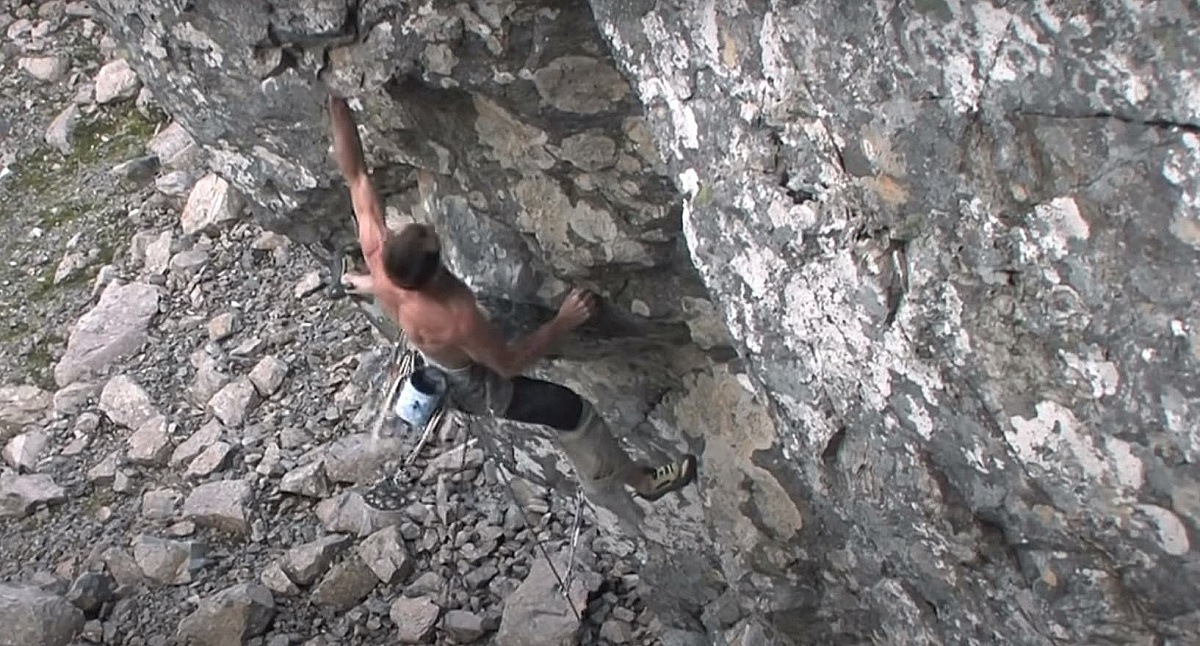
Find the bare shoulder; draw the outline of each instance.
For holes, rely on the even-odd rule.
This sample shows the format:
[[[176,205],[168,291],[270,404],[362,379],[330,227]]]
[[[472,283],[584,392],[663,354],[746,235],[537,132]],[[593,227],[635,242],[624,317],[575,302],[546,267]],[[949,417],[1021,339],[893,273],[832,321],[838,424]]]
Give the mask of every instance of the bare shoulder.
[[[455,320],[455,328],[459,337],[466,337],[477,336],[488,323],[487,319],[483,317],[476,299],[470,289],[460,283],[448,295],[447,304]]]

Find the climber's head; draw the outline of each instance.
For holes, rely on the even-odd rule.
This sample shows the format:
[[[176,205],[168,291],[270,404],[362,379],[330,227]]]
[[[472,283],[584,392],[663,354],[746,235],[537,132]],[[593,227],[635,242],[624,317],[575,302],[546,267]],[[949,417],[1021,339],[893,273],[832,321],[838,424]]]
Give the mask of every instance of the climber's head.
[[[387,276],[399,287],[409,290],[420,290],[428,286],[440,267],[440,243],[432,225],[414,224],[407,224],[398,234],[389,237],[384,247],[383,264]]]

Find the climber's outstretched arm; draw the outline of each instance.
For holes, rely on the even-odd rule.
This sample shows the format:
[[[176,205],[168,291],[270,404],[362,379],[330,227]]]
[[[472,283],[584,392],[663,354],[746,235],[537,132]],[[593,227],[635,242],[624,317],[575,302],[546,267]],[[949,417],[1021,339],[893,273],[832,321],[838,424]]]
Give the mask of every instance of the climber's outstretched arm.
[[[387,230],[381,204],[366,169],[361,143],[350,109],[342,97],[330,96],[329,103],[335,154],[339,168],[349,187],[358,228],[359,242],[364,258],[380,253]]]
[[[473,299],[460,305],[462,312],[455,334],[456,345],[474,360],[485,365],[505,378],[510,379],[520,375],[531,365],[542,357],[568,334],[588,320],[596,313],[598,306],[594,294],[576,288],[568,295],[555,318],[541,326],[538,330],[513,343],[507,342],[496,327],[482,316]]]

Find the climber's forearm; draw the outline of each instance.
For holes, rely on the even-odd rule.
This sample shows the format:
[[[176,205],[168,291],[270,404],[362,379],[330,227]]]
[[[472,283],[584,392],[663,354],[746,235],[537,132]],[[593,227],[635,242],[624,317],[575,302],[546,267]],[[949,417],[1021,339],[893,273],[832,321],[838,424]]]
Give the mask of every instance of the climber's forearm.
[[[566,337],[570,330],[557,317],[541,326],[535,331],[510,345],[510,362],[507,368],[510,375],[519,375],[543,357]]]
[[[366,171],[362,147],[355,124],[345,99],[332,95],[329,102],[335,155],[339,168],[347,183],[350,190],[361,250],[366,257],[379,251],[386,236],[386,226],[381,203]]]

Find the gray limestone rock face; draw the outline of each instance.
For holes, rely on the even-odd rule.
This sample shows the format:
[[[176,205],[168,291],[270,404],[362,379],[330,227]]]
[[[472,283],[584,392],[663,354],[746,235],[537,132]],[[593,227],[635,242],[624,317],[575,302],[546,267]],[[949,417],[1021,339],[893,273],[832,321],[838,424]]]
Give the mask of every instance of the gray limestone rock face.
[[[886,625],[889,643],[956,642],[975,630],[1001,643],[1044,643],[1050,634],[1086,641],[1137,641],[1159,631],[1199,638],[1194,611],[1175,600],[1197,595],[1199,582],[1177,574],[1200,563],[1196,552],[1173,554],[1170,528],[1198,522],[1195,508],[1175,504],[1155,520],[1134,521],[1162,486],[1196,488],[1196,475],[1181,466],[1200,446],[1183,419],[1196,411],[1196,343],[1197,183],[1199,108],[1171,78],[1200,62],[1195,9],[1096,2],[1074,8],[970,2],[886,6],[809,2],[802,11],[709,11],[699,4],[674,8],[594,0],[597,22],[643,103],[674,184],[685,197],[682,219],[690,253],[749,369],[748,387],[770,404],[774,420],[753,458],[761,480],[784,495],[708,492],[714,506],[757,505],[763,522],[739,540],[765,548],[759,565],[726,563],[726,574],[781,568],[744,595],[769,600],[762,612],[839,620],[769,624],[795,640],[856,642]],[[700,433],[709,465],[730,445],[714,433]],[[796,574],[824,579],[817,594],[804,593]],[[1144,50],[1146,65],[1117,56],[1116,51]],[[781,522],[789,506],[800,510],[803,525]],[[1106,519],[1131,518],[1123,529]]]
[[[559,350],[546,372],[587,396],[642,459],[700,451],[699,485],[643,507],[638,548],[667,644],[776,638],[802,643],[997,643],[1197,641],[1199,503],[1200,407],[1200,136],[1195,71],[1200,65],[1200,15],[1188,3],[1024,3],[962,2],[753,4],[567,0],[544,12],[503,2],[487,31],[463,32],[465,5],[424,10],[393,0],[363,4],[214,1],[221,22],[167,0],[95,0],[96,14],[127,49],[131,66],[259,221],[322,257],[351,238],[347,190],[327,154],[327,90],[351,96],[374,179],[393,222],[430,221],[442,232],[446,264],[479,291],[481,303],[511,336],[548,320],[569,285],[583,283],[603,296],[602,312]],[[497,463],[540,487],[563,487],[572,473],[548,435],[487,423]],[[316,507],[325,526],[365,536],[384,526],[357,494],[345,493]]]
[[[0,635],[0,644],[7,646],[67,646],[82,628],[84,621],[83,613],[64,598],[34,587],[16,586],[8,584],[0,584],[0,626],[4,627]]]
[[[102,371],[116,361],[137,352],[147,340],[146,329],[152,317],[158,312],[159,289],[152,285],[135,282],[123,285],[112,283],[103,291],[99,303],[80,318],[72,328],[65,353],[55,367],[55,380],[60,387]]]

